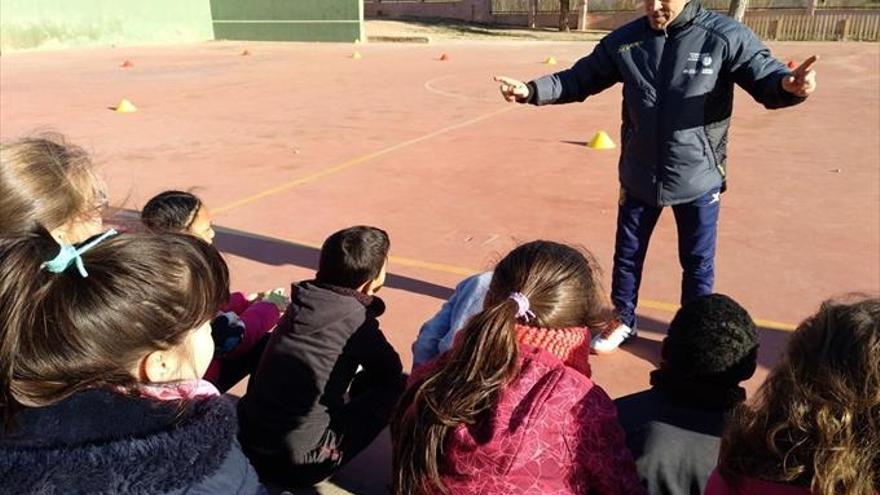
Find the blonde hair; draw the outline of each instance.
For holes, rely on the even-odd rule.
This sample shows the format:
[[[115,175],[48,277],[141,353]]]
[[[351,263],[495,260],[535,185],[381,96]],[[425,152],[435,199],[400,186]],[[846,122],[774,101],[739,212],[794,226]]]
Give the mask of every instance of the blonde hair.
[[[95,215],[105,197],[104,185],[94,172],[92,162],[87,152],[81,147],[71,144],[60,134],[42,134],[0,144],[0,233],[7,235],[19,234],[32,231],[39,225],[51,231],[77,220]]]
[[[721,446],[719,466],[722,474],[731,484],[737,484],[741,475],[806,487],[816,495],[856,494],[871,495],[880,487],[880,298],[850,295],[843,299],[826,301],[817,313],[805,320],[791,336],[786,351],[751,401],[741,406],[728,424]]]

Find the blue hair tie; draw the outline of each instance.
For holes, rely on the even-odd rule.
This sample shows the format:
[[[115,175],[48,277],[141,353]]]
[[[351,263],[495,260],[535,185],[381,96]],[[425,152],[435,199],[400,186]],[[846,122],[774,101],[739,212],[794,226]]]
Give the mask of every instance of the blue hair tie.
[[[88,277],[81,255],[95,246],[104,240],[119,233],[114,229],[110,229],[98,237],[78,249],[70,244],[62,244],[58,255],[51,260],[45,262],[41,265],[41,269],[45,269],[52,273],[58,274],[64,272],[73,264],[75,264],[81,276],[84,278]]]

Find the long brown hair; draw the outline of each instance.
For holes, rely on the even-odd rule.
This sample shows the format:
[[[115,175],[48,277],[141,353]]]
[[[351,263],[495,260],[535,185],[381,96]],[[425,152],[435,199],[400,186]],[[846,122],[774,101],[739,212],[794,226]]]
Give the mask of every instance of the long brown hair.
[[[723,476],[735,485],[740,475],[807,487],[816,495],[856,494],[873,495],[880,487],[880,299],[860,297],[853,302],[825,301],[817,313],[803,322],[792,335],[782,359],[774,368],[751,402],[740,407],[730,422],[722,442],[719,466]]]
[[[514,329],[519,305],[509,296],[516,291],[528,297],[534,316],[529,325],[545,328],[562,328],[605,323],[608,317],[598,264],[589,252],[582,253],[568,246],[548,241],[535,241],[517,247],[497,264],[482,311],[470,319],[461,331],[453,348],[443,358],[443,363],[427,377],[410,387],[404,395],[392,422],[394,444],[394,490],[396,494],[418,494],[447,491],[439,478],[444,441],[449,431],[459,425],[476,423],[483,414],[495,406],[500,392],[518,373],[518,346]]]
[[[44,134],[0,144],[0,234],[5,236],[28,233],[40,224],[50,231],[64,225],[74,219],[96,215],[105,199],[104,185],[96,175],[91,159],[85,150],[68,142],[60,134]]]
[[[41,268],[41,264],[58,254],[59,246],[43,228],[35,233],[0,239],[0,406],[7,421],[18,408],[50,405],[86,388],[105,386],[132,388],[138,380],[131,373],[139,358],[155,350],[172,348],[182,342],[189,331],[197,328],[210,319],[224,302],[228,293],[228,270],[218,251],[192,236],[173,234],[159,236],[143,234],[123,234],[106,240],[81,255],[89,277],[82,277],[74,266],[57,275]]]

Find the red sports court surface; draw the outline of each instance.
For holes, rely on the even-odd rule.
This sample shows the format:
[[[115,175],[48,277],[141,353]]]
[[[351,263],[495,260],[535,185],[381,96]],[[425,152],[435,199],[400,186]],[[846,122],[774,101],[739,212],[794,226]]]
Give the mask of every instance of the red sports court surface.
[[[234,288],[245,292],[281,286],[312,276],[322,239],[339,228],[362,223],[384,227],[392,237],[392,258],[383,327],[409,367],[411,344],[422,322],[434,313],[463,275],[487,268],[517,243],[542,237],[587,246],[610,272],[618,190],[616,174],[617,152],[589,150],[582,144],[601,128],[619,140],[620,87],[580,104],[541,109],[505,104],[491,81],[492,74],[528,78],[566,66],[591,49],[591,43],[461,42],[414,46],[384,44],[354,45],[205,43],[196,45],[3,54],[0,64],[0,133],[5,140],[36,130],[54,129],[92,150],[109,185],[114,206],[138,210],[151,195],[169,188],[194,188],[214,211],[220,230],[217,240],[231,266]],[[724,195],[719,237],[717,289],[743,302],[762,326],[761,372],[748,385],[753,390],[775,360],[789,330],[828,296],[855,290],[878,291],[880,279],[880,45],[848,43],[774,43],[771,48],[783,61],[818,54],[819,91],[799,108],[767,112],[744,93],[738,93],[730,146],[730,191]],[[655,230],[642,289],[640,340],[613,355],[593,358],[594,378],[614,397],[643,388],[659,355],[660,343],[678,297],[680,275],[672,215],[666,212]],[[108,110],[125,97],[140,109],[126,116]],[[551,54],[560,62],[554,68],[541,63]],[[350,58],[356,47],[364,58]],[[128,58],[134,67],[119,67]]]

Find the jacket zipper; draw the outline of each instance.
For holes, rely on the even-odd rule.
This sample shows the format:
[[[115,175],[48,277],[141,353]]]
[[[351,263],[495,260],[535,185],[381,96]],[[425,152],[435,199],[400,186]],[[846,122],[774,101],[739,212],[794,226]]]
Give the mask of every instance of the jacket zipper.
[[[656,185],[656,203],[658,207],[662,205],[663,165],[663,152],[662,125],[664,88],[667,83],[666,78],[666,64],[664,63],[667,57],[668,49],[668,32],[664,27],[663,31],[664,37],[663,50],[659,64],[659,69],[658,74],[660,79],[657,88],[657,119],[656,134],[657,160],[655,165]]]

